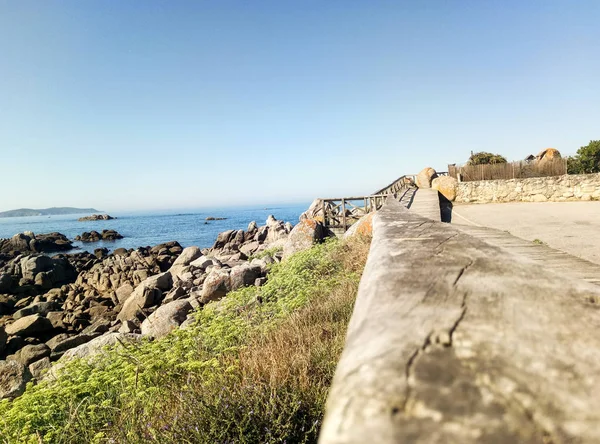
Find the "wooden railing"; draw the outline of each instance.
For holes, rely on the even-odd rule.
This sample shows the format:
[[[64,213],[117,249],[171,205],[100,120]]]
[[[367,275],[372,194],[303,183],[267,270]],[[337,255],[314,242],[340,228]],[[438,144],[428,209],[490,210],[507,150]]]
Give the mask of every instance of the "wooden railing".
[[[387,186],[368,196],[336,198],[328,198],[322,200],[322,205],[323,223],[329,229],[346,231],[351,225],[366,214],[379,210],[390,196],[399,201],[403,196],[408,188],[414,186],[416,175],[403,175]]]
[[[322,203],[323,223],[328,229],[341,229],[345,231],[356,221],[368,213],[379,210],[383,205],[389,195],[380,194],[374,195],[357,197],[333,198],[323,199]]]
[[[396,195],[416,182],[416,175],[403,175],[390,184],[372,194],[377,195],[382,195],[380,194],[390,195],[388,194]]]

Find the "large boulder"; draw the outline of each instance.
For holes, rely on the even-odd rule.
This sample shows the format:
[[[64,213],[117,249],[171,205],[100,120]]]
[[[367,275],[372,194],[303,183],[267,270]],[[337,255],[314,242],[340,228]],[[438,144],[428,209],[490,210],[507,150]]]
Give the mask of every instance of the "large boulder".
[[[25,280],[26,279],[34,281],[36,275],[41,272],[47,272],[53,269],[53,262],[51,258],[47,256],[43,255],[33,255],[31,256],[27,256],[22,259],[20,263],[22,276]]]
[[[50,312],[55,310],[58,308],[58,304],[51,302],[38,302],[29,305],[26,307],[16,311],[13,315],[13,319],[17,320],[23,317],[35,314],[39,314],[45,316]]]
[[[562,157],[560,153],[557,149],[553,148],[547,148],[541,151],[540,151],[536,157],[536,160],[540,161],[543,160],[548,160],[559,159]]]
[[[247,286],[254,285],[257,278],[261,277],[262,271],[259,265],[244,264],[233,267],[230,272],[230,285],[232,291]]]
[[[226,295],[231,289],[230,271],[226,269],[215,269],[210,272],[204,282],[200,298],[200,302],[204,303],[220,299]]]
[[[420,172],[418,174],[416,178],[416,185],[420,188],[431,188],[432,181],[437,175],[436,171],[430,167],[426,167]]]
[[[266,222],[266,227],[268,227],[268,233],[265,242],[271,246],[271,247],[277,245],[277,242],[285,240],[288,236],[290,231],[287,229],[289,228],[283,221],[275,219],[273,215],[269,215]]]
[[[108,333],[98,337],[88,342],[66,351],[59,361],[64,362],[76,358],[84,358],[96,355],[102,352],[105,347],[113,346],[122,343],[128,343],[137,342],[141,336],[136,334],[114,333]]]
[[[50,348],[45,344],[37,344],[33,345],[27,345],[21,349],[14,355],[13,354],[13,359],[21,364],[26,367],[32,363],[46,357],[50,356],[51,352]]]
[[[179,256],[175,261],[169,270],[173,276],[179,276],[185,267],[189,266],[191,263],[202,256],[201,250],[195,246],[185,248]]]
[[[33,336],[50,331],[54,328],[48,319],[37,314],[33,315],[25,316],[17,320],[13,323],[5,326],[6,333],[10,336],[24,336],[22,337]]]
[[[315,243],[320,242],[332,234],[324,227],[322,223],[312,219],[303,219],[291,231],[283,247],[283,258],[285,259],[297,252],[308,249]]]
[[[7,361],[0,361],[0,399],[8,399],[17,397],[23,394],[25,390],[26,384],[31,378],[31,376],[27,368],[18,362],[13,360],[9,360]]]
[[[178,327],[186,320],[188,313],[192,310],[192,306],[188,300],[180,299],[166,304],[160,307],[146,319],[142,322],[141,327],[142,335],[151,336],[158,339],[165,336]]]
[[[133,292],[134,290],[133,286],[129,283],[127,282],[119,287],[115,292],[118,300],[121,303],[125,302]]]
[[[28,367],[29,371],[34,379],[40,379],[44,375],[47,370],[51,368],[52,365],[49,357],[45,357],[32,363]]]
[[[31,251],[39,253],[44,252],[54,252],[71,250],[73,247],[72,242],[64,235],[60,233],[55,232],[51,233],[34,235],[34,238],[30,241],[29,246]]]
[[[168,271],[149,277],[140,283],[126,300],[122,308],[117,317],[121,321],[132,319],[138,316],[139,312],[143,309],[159,303],[162,297],[162,292],[172,289],[173,281],[171,273]]]
[[[46,344],[53,353],[59,353],[73,348],[90,341],[95,337],[87,334],[80,334],[75,336],[71,336],[62,334],[58,335],[46,342]]]
[[[371,236],[373,231],[373,219],[376,213],[377,212],[372,212],[367,214],[362,217],[349,228],[344,234],[344,238],[348,238],[356,235],[363,236]]]
[[[447,199],[451,202],[455,200],[457,194],[458,188],[458,181],[454,178],[450,176],[441,176],[433,179],[433,180],[431,185],[432,189],[436,190],[440,193]]]
[[[323,223],[323,199],[315,199],[306,211],[300,215],[299,220],[301,221],[307,219],[311,219],[316,220]]]

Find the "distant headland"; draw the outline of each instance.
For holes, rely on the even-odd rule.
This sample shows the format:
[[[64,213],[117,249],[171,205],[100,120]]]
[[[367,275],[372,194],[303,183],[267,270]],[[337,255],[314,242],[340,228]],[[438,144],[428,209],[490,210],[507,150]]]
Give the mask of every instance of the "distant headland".
[[[92,208],[57,207],[51,207],[53,208],[39,209],[30,209],[24,208],[0,212],[0,218],[13,217],[47,216],[58,215],[78,214],[85,213],[97,213],[100,211]]]

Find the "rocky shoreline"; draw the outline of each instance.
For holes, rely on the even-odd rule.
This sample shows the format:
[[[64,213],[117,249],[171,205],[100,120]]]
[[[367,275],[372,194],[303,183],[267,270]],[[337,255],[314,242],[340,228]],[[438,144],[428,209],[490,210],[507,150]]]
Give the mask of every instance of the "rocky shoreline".
[[[143,336],[159,338],[180,326],[193,321],[193,311],[209,302],[221,299],[229,292],[245,286],[261,286],[267,281],[269,265],[330,236],[319,222],[305,217],[296,227],[269,216],[264,227],[251,222],[246,230],[231,230],[220,233],[212,247],[201,250],[197,247],[184,248],[175,241],[154,246],[127,250],[120,248],[109,254],[107,249],[97,249],[94,254],[86,253],[46,255],[43,251],[52,251],[50,243],[66,250],[72,248],[71,242],[58,232],[47,235],[24,233],[0,241],[0,398],[13,398],[23,393],[26,381],[40,378],[73,357],[85,357],[116,341],[137,340]]]

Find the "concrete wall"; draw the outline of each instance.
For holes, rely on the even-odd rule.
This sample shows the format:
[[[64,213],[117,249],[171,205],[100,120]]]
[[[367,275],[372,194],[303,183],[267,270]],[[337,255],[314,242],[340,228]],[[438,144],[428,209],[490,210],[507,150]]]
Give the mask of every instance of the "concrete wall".
[[[575,200],[600,200],[600,174],[588,174],[586,175],[569,175],[520,179],[476,181],[459,183],[456,203],[522,202],[566,201]]]
[[[428,220],[391,199],[373,216],[373,240],[349,326],[345,345],[330,391],[319,443],[323,444],[406,443],[422,444],[575,443],[600,443],[600,353],[600,309],[600,287],[563,273],[564,265],[553,266],[543,256],[536,261],[514,254],[469,235],[452,225]]]

